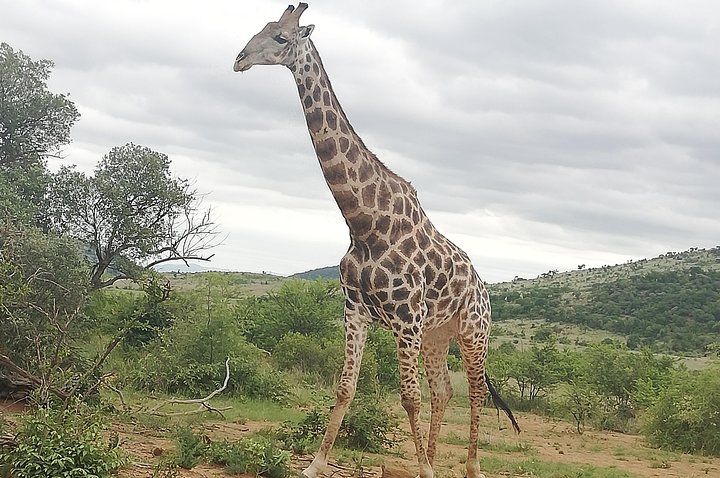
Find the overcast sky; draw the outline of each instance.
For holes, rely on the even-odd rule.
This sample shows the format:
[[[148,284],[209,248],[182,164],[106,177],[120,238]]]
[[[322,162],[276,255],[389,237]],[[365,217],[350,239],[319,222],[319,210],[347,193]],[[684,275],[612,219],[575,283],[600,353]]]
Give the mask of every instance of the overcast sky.
[[[385,164],[415,185],[424,208],[437,228],[469,253],[482,277],[491,282],[534,276],[549,270],[610,265],[692,247],[715,247],[720,242],[720,4],[717,0],[621,0],[345,1],[315,0],[300,21],[317,25],[313,37],[337,94],[356,131]],[[169,155],[176,175],[194,180],[227,237],[212,262],[218,268],[286,274],[338,263],[349,243],[347,229],[323,179],[308,136],[291,73],[281,66],[260,66],[242,74],[231,71],[234,57],[267,22],[277,20],[288,2],[235,0],[191,1],[0,0],[0,39],[34,58],[55,61],[49,88],[57,93],[69,93],[81,113],[63,162],[89,172],[109,149],[133,141]]]

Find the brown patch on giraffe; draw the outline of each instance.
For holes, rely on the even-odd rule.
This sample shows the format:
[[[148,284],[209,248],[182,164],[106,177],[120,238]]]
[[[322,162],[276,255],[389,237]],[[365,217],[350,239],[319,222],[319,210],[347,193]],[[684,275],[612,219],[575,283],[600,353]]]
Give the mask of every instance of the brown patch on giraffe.
[[[442,268],[442,257],[435,250],[431,250],[427,252],[427,257],[428,259],[436,270],[438,270]]]
[[[420,231],[417,235],[418,242],[418,246],[421,250],[425,250],[430,246],[431,242],[427,235],[421,232]]]
[[[386,234],[390,228],[391,220],[390,216],[384,215],[377,218],[375,222],[375,227],[380,234]]]
[[[434,281],[436,274],[433,268],[428,264],[425,268],[424,270],[425,278],[425,282],[428,284],[432,284]]]
[[[405,263],[405,259],[401,258],[403,257],[394,250],[389,252],[387,256],[381,261],[380,265],[385,268],[388,272],[393,273],[400,273],[402,269],[402,265]]]
[[[452,301],[452,298],[448,297],[439,301],[437,306],[439,310],[446,310]]]
[[[393,214],[398,215],[402,215],[404,211],[404,202],[402,198],[401,197],[397,197],[394,201],[392,210]]]
[[[356,169],[352,168],[348,168],[348,177],[352,182],[356,182],[357,180],[357,173]]]
[[[321,98],[321,90],[319,86],[317,84],[314,89],[312,94],[313,98],[314,101],[319,102]]]
[[[340,130],[345,134],[349,134],[349,129],[346,121],[345,120],[341,120],[340,123]]]
[[[305,57],[305,59],[307,62],[311,62],[312,60],[310,53],[307,53]]]
[[[332,104],[330,95],[328,91],[325,91],[323,94],[323,104],[326,106],[331,106],[331,104]]]
[[[402,242],[399,246],[399,251],[407,257],[411,257],[411,255],[417,248],[417,243],[413,237],[409,237]]]
[[[392,223],[390,230],[389,238],[391,243],[396,243],[403,235],[402,227],[400,221],[396,220]]]
[[[343,190],[334,192],[334,196],[338,205],[341,210],[353,210],[357,209],[359,205],[358,200],[355,194],[350,191],[341,191]]]
[[[299,94],[300,97],[304,97],[306,89],[305,88],[303,84],[298,79],[298,84],[297,86]]]
[[[371,208],[375,208],[376,185],[371,183],[362,189],[362,202],[364,206]]]
[[[303,69],[306,73],[310,71],[310,66],[309,64],[305,64],[303,68]]]
[[[420,251],[419,249],[413,258],[413,261],[417,266],[422,267],[427,261],[424,254],[421,249]]]
[[[344,163],[340,162],[336,164],[325,167],[325,177],[328,184],[332,185],[341,184],[345,182],[347,178],[346,175],[346,171]],[[324,144],[330,142],[334,144],[331,140],[327,140],[320,144]],[[321,154],[320,150],[318,149],[317,155],[320,156]],[[331,150],[329,154],[335,154]]]
[[[324,116],[322,110],[319,108],[315,108],[314,110],[306,115],[307,124],[310,131],[315,134],[319,132],[323,125],[323,120]]]
[[[315,75],[318,75],[319,73],[319,65],[318,67],[317,63],[313,63],[313,71]]]
[[[313,105],[313,101],[310,95],[306,96],[303,102],[303,104],[307,110],[309,108]]]
[[[388,211],[390,206],[391,196],[390,191],[387,185],[387,181],[381,181],[378,186],[377,201],[378,209],[382,211]]]
[[[352,143],[349,148],[346,154],[347,159],[352,163],[356,163],[358,159],[359,155],[359,149],[357,145],[358,144]],[[341,130],[342,128],[342,121],[341,123]]]
[[[395,312],[398,319],[402,322],[408,324],[414,322],[414,314],[411,313],[410,306],[406,303],[402,303],[397,307]]]
[[[447,283],[447,277],[445,273],[439,273],[437,277],[434,287],[439,290],[443,289]],[[443,295],[445,295],[447,291],[443,290]]]
[[[337,115],[332,110],[328,110],[326,113],[326,121],[329,128],[333,131],[337,129]]]
[[[308,91],[312,89],[314,82],[313,78],[309,76],[305,78],[305,86]]]
[[[339,144],[341,153],[346,153],[348,150],[350,142],[349,141],[346,137],[342,137],[340,138],[339,139]]]
[[[376,268],[375,271],[373,283],[375,289],[386,289],[389,285],[389,277],[385,271],[380,268]]]
[[[359,173],[359,180],[364,183],[374,176],[374,170],[370,162],[364,161],[360,166],[358,171]]]
[[[399,289],[394,289],[392,292],[392,299],[396,301],[402,301],[406,300],[409,296],[410,295],[410,291],[406,288],[397,288]]]
[[[400,185],[398,181],[393,179],[388,180],[388,182],[391,191],[396,194],[399,194],[401,191]]]
[[[370,256],[373,258],[381,257],[388,249],[388,244],[382,239],[377,236],[377,234],[373,234],[368,241],[370,245],[369,248]]]
[[[371,230],[373,221],[372,216],[364,213],[360,213],[352,219],[351,222],[353,228],[356,235],[360,236],[364,236],[368,234]]]

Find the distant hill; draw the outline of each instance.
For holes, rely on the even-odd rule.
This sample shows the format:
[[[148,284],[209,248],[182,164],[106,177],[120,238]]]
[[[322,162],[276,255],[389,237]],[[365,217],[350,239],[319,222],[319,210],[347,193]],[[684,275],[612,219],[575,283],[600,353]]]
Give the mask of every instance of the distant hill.
[[[311,280],[322,279],[327,279],[334,280],[339,279],[339,266],[335,265],[311,270],[291,275],[290,278]]]
[[[657,351],[703,354],[708,343],[720,342],[720,246],[708,250],[695,248],[682,252],[669,252],[657,257],[619,265],[588,269],[579,266],[578,270],[565,272],[549,271],[534,279],[525,279],[516,277],[513,281],[488,285],[492,300],[494,321],[512,320],[541,320],[551,323],[574,324],[593,329],[609,331],[624,337],[630,348],[650,347]]]
[[[156,266],[152,269],[162,273],[193,273],[217,271],[223,272],[228,270],[215,267],[209,267],[191,263],[186,266],[181,260],[180,262],[170,263],[163,263]]]

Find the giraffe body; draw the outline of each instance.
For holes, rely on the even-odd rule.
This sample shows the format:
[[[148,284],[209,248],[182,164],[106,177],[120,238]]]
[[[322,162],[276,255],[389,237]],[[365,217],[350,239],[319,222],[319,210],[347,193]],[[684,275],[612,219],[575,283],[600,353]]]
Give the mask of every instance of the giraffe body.
[[[363,143],[350,124],[335,95],[318,53],[309,37],[314,26],[299,26],[299,17],[308,5],[301,3],[297,9],[290,5],[278,22],[269,22],[262,31],[253,37],[236,59],[234,71],[244,71],[257,64],[283,64],[293,73],[313,145],[326,181],[349,228],[351,245],[340,263],[341,284],[345,295],[345,360],[337,391],[337,397],[322,444],[312,463],[303,473],[309,478],[314,478],[323,472],[342,420],[354,396],[369,325],[374,321],[393,332],[396,342],[400,373],[401,400],[410,422],[421,478],[431,478],[437,440],[443,415],[452,392],[447,363],[449,344],[454,336],[458,341],[469,383],[470,421],[467,468],[468,478],[482,478],[476,458],[480,412],[486,395],[485,367],[491,320],[489,294],[467,255],[434,227],[420,206],[415,189],[410,183],[388,169]],[[423,354],[431,395],[431,422],[426,443],[420,424],[420,389],[418,379],[418,359]]]

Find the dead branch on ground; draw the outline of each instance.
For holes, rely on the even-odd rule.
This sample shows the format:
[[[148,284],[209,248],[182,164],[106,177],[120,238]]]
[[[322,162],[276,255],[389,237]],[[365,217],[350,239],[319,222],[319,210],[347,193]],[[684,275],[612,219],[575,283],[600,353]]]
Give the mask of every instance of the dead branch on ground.
[[[227,407],[217,408],[210,405],[209,401],[214,397],[226,389],[230,377],[229,356],[225,362],[225,366],[226,372],[224,381],[222,386],[212,392],[207,396],[203,398],[193,399],[177,399],[173,398],[162,402],[148,411],[150,414],[162,416],[173,416],[188,415],[198,413],[204,411],[217,412],[221,417],[225,418],[222,412],[231,409],[232,407]],[[164,413],[160,412],[160,409],[168,405],[173,405],[175,404],[198,404],[198,407],[194,410],[184,412]]]

